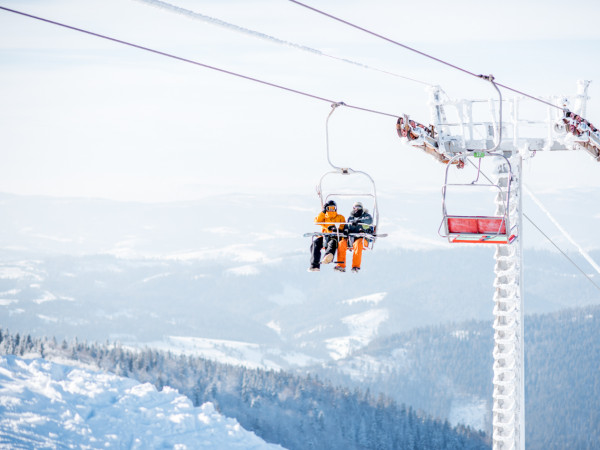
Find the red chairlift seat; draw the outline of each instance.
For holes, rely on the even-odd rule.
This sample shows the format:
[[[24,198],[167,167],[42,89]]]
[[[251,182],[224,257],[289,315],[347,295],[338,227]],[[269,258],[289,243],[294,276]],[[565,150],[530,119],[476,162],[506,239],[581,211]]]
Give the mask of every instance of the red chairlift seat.
[[[444,227],[445,234],[440,233],[443,237],[447,237],[450,243],[500,244],[510,244],[518,237],[517,226],[510,227],[508,212],[509,208],[511,176],[506,191],[502,190],[500,186],[491,183],[474,183],[466,184],[448,183],[448,171],[453,161],[464,156],[457,155],[450,160],[446,170],[446,179],[443,188],[443,198],[442,203],[443,217],[440,229]],[[504,216],[457,215],[448,213],[446,203],[447,188],[451,186],[462,186],[468,188],[488,188],[497,189],[502,198],[503,208],[505,212]],[[504,158],[510,168],[510,165],[507,158],[502,155],[494,154]],[[478,179],[480,169],[478,167]]]
[[[502,244],[510,244],[516,239],[516,235],[511,233],[507,233],[506,221],[504,217],[491,216],[445,216],[448,238],[451,243],[479,243]]]

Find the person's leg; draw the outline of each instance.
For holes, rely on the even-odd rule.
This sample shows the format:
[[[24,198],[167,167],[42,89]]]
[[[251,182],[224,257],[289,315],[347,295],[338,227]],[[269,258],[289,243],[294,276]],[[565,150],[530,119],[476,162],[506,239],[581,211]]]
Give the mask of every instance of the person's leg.
[[[354,241],[353,248],[353,255],[352,268],[360,268],[361,264],[362,256],[362,252],[364,248],[368,248],[368,242],[363,238],[359,238]]]
[[[348,243],[346,238],[340,240],[340,242],[338,247],[337,258],[337,266],[343,268],[347,267],[346,266],[346,257],[347,247]]]
[[[313,239],[310,250],[311,252],[311,257],[310,262],[311,268],[320,268],[321,249],[323,248],[323,236],[318,237]]]
[[[333,238],[328,238],[326,244],[326,249],[325,254],[323,258],[322,263],[327,264],[332,262],[333,261],[338,244],[337,239]]]

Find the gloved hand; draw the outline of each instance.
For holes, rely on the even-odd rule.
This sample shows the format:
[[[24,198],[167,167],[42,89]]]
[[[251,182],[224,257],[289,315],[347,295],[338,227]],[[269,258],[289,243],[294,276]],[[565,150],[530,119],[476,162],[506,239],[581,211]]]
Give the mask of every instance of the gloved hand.
[[[328,231],[331,232],[336,232],[337,230],[335,226],[334,225],[330,225],[328,228]]]

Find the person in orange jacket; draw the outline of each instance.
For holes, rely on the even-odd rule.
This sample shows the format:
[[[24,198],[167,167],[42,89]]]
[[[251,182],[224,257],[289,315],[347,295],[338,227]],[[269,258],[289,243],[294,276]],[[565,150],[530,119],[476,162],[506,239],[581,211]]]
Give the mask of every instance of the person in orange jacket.
[[[368,248],[369,238],[360,237],[351,234],[373,234],[373,218],[363,207],[362,202],[355,202],[351,213],[348,218],[348,227],[343,231],[347,231],[346,238],[341,239],[338,250],[338,263],[334,268],[335,271],[345,272],[346,262],[346,252],[349,244],[353,251],[352,266],[352,272],[357,274],[360,270],[363,249]]]
[[[309,271],[315,272],[320,270],[320,263],[327,264],[332,262],[336,251],[338,247],[338,237],[334,235],[321,236],[314,237],[310,249],[311,255]],[[321,225],[323,233],[332,233],[343,232],[345,224],[345,217],[337,213],[337,206],[334,200],[328,200],[324,206],[323,211],[318,214],[315,219],[315,223]],[[321,250],[325,247],[325,253],[321,261]]]

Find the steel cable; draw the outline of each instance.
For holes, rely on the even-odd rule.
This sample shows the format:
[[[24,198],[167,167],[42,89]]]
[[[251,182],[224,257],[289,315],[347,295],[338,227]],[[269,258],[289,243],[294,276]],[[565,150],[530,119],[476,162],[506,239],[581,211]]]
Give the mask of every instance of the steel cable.
[[[490,75],[477,74],[441,59],[413,48],[387,37],[357,25],[333,15],[308,5],[296,0],[289,0],[291,2],[337,21],[354,28],[403,48],[462,72],[481,79],[488,79]],[[565,110],[561,107],[539,98],[515,89],[503,84],[495,82],[495,84],[510,91],[524,96],[560,110]]]
[[[322,56],[353,65],[361,68],[375,71],[428,86],[433,86],[433,84],[383,69],[375,67],[356,61],[329,54],[317,49],[285,40],[257,31],[243,27],[212,17],[159,0],[136,0],[136,1],[167,11],[217,26],[253,37],[277,44],[286,46],[310,53],[315,55]]]
[[[86,34],[117,43],[156,54],[202,67],[265,85],[308,97],[333,104],[336,103],[342,103],[349,108],[371,113],[381,115],[397,118],[400,115],[389,113],[336,101],[323,97],[256,78],[213,66],[165,52],[157,50],[87,30],[37,16],[26,13],[16,10],[0,6],[0,10],[3,10],[68,29]]]

